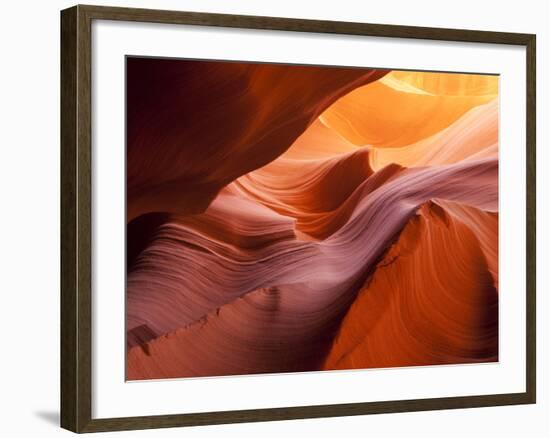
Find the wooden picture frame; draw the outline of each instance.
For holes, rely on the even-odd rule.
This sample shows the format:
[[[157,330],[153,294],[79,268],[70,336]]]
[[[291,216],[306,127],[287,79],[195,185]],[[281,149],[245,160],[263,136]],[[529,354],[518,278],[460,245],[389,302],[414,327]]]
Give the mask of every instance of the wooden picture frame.
[[[76,432],[89,432],[296,419],[507,405],[536,403],[536,359],[535,220],[536,216],[535,193],[536,167],[535,146],[536,36],[527,34],[310,20],[282,18],[89,6],[80,5],[61,11],[61,427]],[[513,45],[524,46],[526,50],[526,91],[527,199],[526,332],[526,391],[519,393],[325,405],[137,417],[92,419],[92,349],[91,228],[91,181],[92,167],[91,144],[91,71],[92,67],[91,26],[93,20],[137,21],[141,22],[321,33]]]

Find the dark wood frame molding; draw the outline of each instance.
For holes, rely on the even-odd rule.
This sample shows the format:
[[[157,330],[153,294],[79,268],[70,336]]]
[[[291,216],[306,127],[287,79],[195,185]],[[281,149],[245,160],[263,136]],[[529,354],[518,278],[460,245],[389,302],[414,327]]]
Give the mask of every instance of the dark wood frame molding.
[[[536,160],[535,140],[536,84],[536,35],[525,34],[373,24],[266,17],[89,6],[80,5],[61,11],[61,426],[75,432],[89,432],[296,419],[414,411],[536,403],[536,335],[535,234],[536,206],[535,202]],[[527,160],[527,257],[526,392],[504,394],[297,407],[119,418],[92,419],[92,389],[91,249],[91,27],[92,20],[115,20],[291,31],[470,42],[526,46]]]

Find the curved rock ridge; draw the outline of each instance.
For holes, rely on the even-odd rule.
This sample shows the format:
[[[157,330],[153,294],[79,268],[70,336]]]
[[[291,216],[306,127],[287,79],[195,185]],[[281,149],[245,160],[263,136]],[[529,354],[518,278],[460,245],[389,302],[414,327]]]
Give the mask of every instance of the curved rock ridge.
[[[498,76],[376,70],[371,69],[142,58],[129,58],[127,68],[127,283],[126,288],[127,378],[132,380],[488,362],[498,360]]]
[[[495,176],[498,170],[497,161],[492,159],[435,168],[409,169],[372,192],[366,189],[366,196],[351,204],[353,208],[342,227],[325,240],[318,242],[299,241],[294,234],[294,220],[279,214],[258,203],[229,193],[220,195],[204,215],[193,217],[174,217],[157,231],[156,238],[140,255],[128,277],[127,286],[127,329],[145,324],[157,334],[167,333],[201,318],[210,311],[251,291],[276,285],[299,284],[304,283],[319,293],[328,289],[344,293],[363,276],[391,239],[401,229],[418,205],[432,198],[439,198],[463,203],[489,211],[497,206],[497,190]],[[263,235],[263,240],[254,239],[255,234]],[[358,189],[369,183],[369,178]],[[255,245],[239,243],[249,241]]]
[[[258,170],[249,173],[233,183],[234,188],[245,196],[268,207],[281,214],[297,220],[296,229],[315,238],[327,238],[336,228],[334,218],[357,189],[375,172],[369,167],[368,150],[364,149],[322,160],[312,160],[306,161],[281,158]],[[385,182],[399,168],[394,168],[394,172],[383,172],[371,181],[368,187],[372,190]]]
[[[475,233],[470,229],[471,223],[464,222],[434,201],[423,205],[404,228],[396,242],[377,265],[373,275],[362,288],[343,321],[323,368],[328,370],[487,362],[498,360],[498,294],[481,244]],[[486,213],[472,208],[477,213],[478,219]],[[492,222],[490,217],[485,216],[488,222]],[[485,223],[488,229],[492,223]]]

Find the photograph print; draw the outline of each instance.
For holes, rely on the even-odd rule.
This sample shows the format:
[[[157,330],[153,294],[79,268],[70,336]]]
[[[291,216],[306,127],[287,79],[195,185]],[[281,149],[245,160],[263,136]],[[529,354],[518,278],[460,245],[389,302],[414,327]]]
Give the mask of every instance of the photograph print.
[[[498,228],[499,76],[476,73],[409,71],[358,67],[301,65],[127,56],[126,61],[126,380],[139,380],[449,365],[497,362],[499,358]]]

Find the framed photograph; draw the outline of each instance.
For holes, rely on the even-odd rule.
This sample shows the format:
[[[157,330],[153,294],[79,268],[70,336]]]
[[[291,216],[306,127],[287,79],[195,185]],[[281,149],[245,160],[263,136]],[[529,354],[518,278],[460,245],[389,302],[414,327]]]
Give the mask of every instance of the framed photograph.
[[[76,6],[61,12],[61,424],[75,433],[535,403],[535,35],[467,30],[88,6]]]

